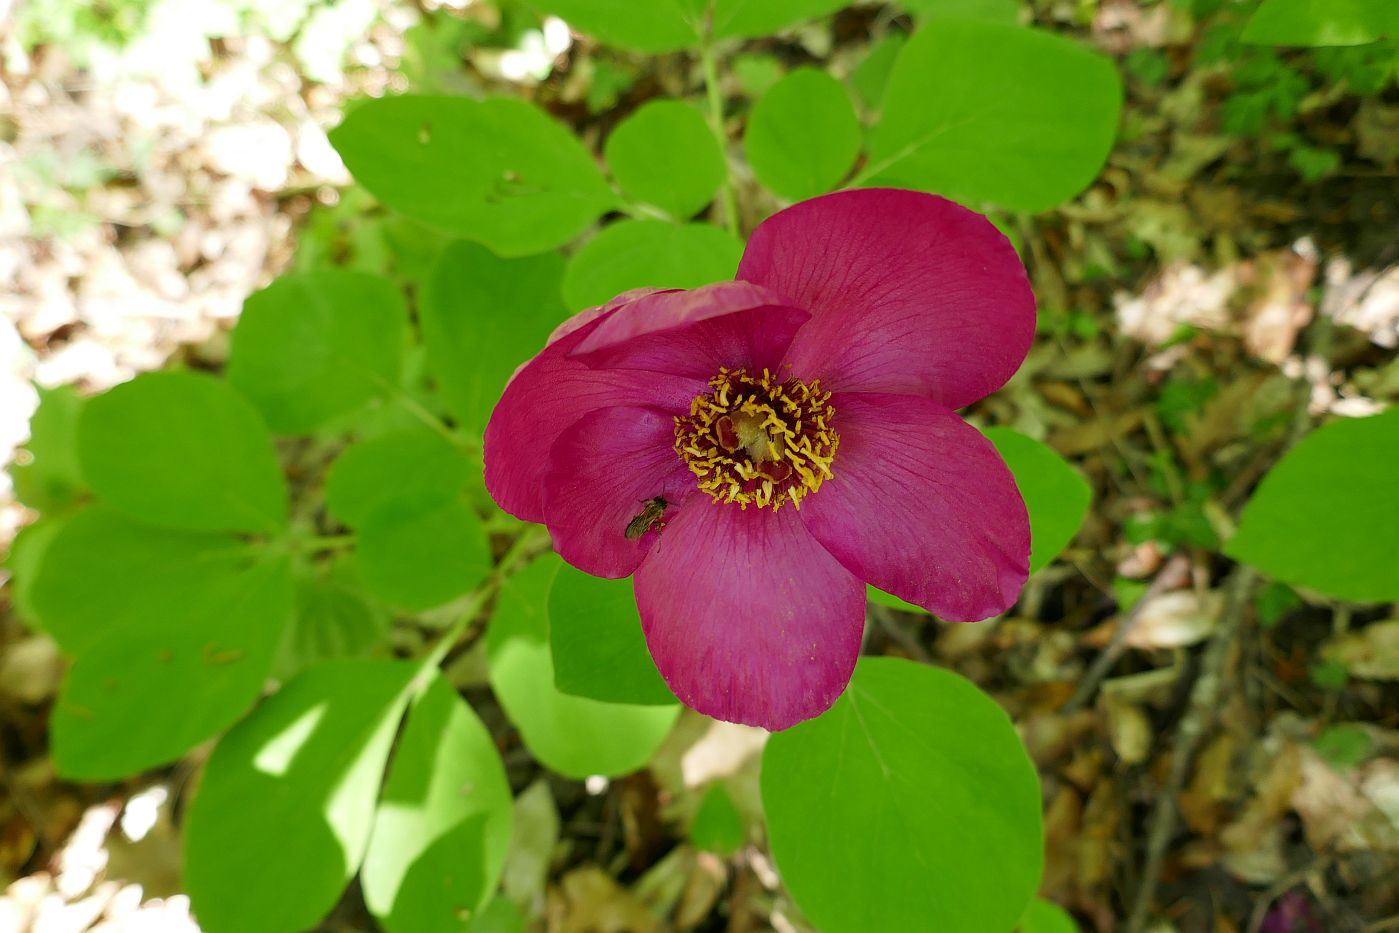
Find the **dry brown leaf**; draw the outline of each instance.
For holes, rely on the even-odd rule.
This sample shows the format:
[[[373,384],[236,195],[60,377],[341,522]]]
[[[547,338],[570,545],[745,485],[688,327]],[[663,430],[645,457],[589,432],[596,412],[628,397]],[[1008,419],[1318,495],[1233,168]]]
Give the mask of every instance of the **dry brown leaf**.
[[[595,865],[585,865],[564,875],[557,885],[551,886],[547,894],[546,925],[549,933],[658,933],[664,926],[661,920],[633,895]]]
[[[1324,656],[1330,660],[1342,664],[1350,675],[1357,678],[1376,680],[1399,680],[1399,618],[1372,624],[1362,629],[1344,634],[1332,640],[1324,649]]]

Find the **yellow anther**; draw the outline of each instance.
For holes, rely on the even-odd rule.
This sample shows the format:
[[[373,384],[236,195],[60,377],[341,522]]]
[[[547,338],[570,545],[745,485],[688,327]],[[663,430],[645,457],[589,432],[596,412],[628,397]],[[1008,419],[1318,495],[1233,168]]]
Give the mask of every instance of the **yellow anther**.
[[[829,425],[834,415],[829,393],[821,390],[817,381],[805,383],[791,378],[781,382],[766,368],[758,378],[743,371],[722,369],[709,383],[711,391],[692,400],[689,417],[676,417],[676,449],[698,479],[697,487],[719,502],[777,510],[788,501],[799,509],[801,499],[818,490],[825,480],[834,478],[832,465],[840,437]]]

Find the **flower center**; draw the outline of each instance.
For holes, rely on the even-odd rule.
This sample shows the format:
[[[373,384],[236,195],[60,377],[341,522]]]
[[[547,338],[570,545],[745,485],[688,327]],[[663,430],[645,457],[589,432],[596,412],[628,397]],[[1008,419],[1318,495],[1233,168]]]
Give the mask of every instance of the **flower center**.
[[[788,500],[800,509],[800,500],[833,477],[831,466],[840,438],[830,425],[835,410],[829,403],[831,393],[821,390],[817,379],[807,383],[792,379],[780,382],[766,369],[757,377],[744,371],[723,369],[708,382],[713,391],[693,399],[688,416],[676,416],[675,449],[699,479],[698,487],[717,501],[777,509]]]

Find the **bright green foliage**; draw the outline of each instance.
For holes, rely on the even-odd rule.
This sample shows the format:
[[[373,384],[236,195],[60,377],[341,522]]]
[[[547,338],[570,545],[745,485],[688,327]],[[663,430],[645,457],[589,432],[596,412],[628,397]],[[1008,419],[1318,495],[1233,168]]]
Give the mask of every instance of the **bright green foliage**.
[[[1010,468],[1029,512],[1032,544],[1030,563],[1031,574],[1042,569],[1067,546],[1082,525],[1091,502],[1092,492],[1086,480],[1054,451],[1044,444],[1008,428],[988,428],[984,433]]]
[[[706,224],[676,224],[653,220],[622,220],[603,229],[571,258],[564,276],[563,293],[569,308],[577,310],[604,303],[624,291],[640,287],[687,288],[732,279],[743,251],[743,245],[726,231]]]
[[[1242,512],[1236,534],[1227,543],[1224,553],[1291,585],[1317,590],[1333,597],[1361,602],[1386,602],[1399,599],[1399,483],[1395,483],[1395,464],[1399,462],[1399,408],[1362,419],[1341,419],[1319,429],[1301,441],[1266,476]]]
[[[892,68],[907,39],[902,33],[891,33],[882,39],[868,51],[864,58],[849,76],[849,83],[867,112],[879,109]]]
[[[845,87],[827,72],[810,67],[794,70],[777,83],[757,103],[750,114],[743,142],[748,160],[759,180],[774,192],[793,201],[813,197],[831,190],[843,179],[855,161],[861,145],[861,128]]]
[[[710,202],[722,183],[725,171],[724,155],[713,132],[699,111],[689,104],[679,100],[657,99],[646,103],[616,127],[608,137],[604,151],[607,164],[617,182],[630,198],[659,208],[680,219],[692,216]]]
[[[1029,904],[1017,929],[1017,933],[1079,933],[1079,927],[1065,910],[1051,901],[1037,898]]]
[[[290,682],[224,736],[209,759],[185,823],[185,883],[202,928],[213,933],[296,933],[317,926],[361,865],[369,840],[381,778],[416,667],[404,662],[355,660],[332,662],[310,669]]]
[[[75,660],[53,714],[53,755],[59,772],[83,780],[114,780],[171,761],[227,727],[253,703],[262,690],[293,608],[292,586],[286,558],[259,555],[224,535],[163,529],[141,523],[101,505],[81,513],[63,525],[46,549],[31,588],[32,605],[44,627]]]
[[[716,39],[764,37],[807,20],[831,13],[850,4],[848,0],[714,0],[713,34]],[[671,0],[681,6],[689,5],[693,9],[702,10],[707,0]]]
[[[734,854],[743,846],[746,836],[743,820],[731,796],[721,783],[715,783],[709,787],[701,801],[690,828],[691,841],[697,847],[726,857]]]
[[[473,100],[461,97],[402,96],[360,103],[331,134],[331,140],[358,182],[387,205],[416,220],[486,245],[502,256],[520,256],[547,250],[573,238],[616,202],[592,156],[571,133],[532,104],[514,99]]]
[[[1019,0],[901,0],[902,5],[924,21],[942,17],[957,17],[1011,24],[1018,23],[1020,6]]]
[[[1078,195],[1095,178],[1113,145],[1123,91],[1112,61],[1067,39],[1039,30],[971,20],[939,19],[920,29],[908,42],[896,62],[885,93],[882,118],[873,135],[869,167],[860,176],[865,182],[933,191],[974,206],[989,204],[1026,212],[1044,211]]]
[[[866,587],[867,599],[874,603],[907,612],[918,613],[924,613],[928,611],[898,597],[868,585]]]
[[[1345,46],[1367,44],[1383,37],[1399,38],[1399,5],[1392,0],[1263,0],[1243,31],[1242,41],[1261,44],[1300,46]]]
[[[358,558],[365,586],[386,603],[406,610],[417,611],[439,606],[473,589],[491,571],[492,563],[486,533],[479,517],[463,501],[427,495],[394,499],[379,506],[368,516],[360,530]]]
[[[361,527],[379,506],[405,496],[451,500],[465,488],[471,477],[472,465],[460,448],[437,432],[421,427],[392,432],[350,446],[334,461],[326,478],[326,506],[335,519],[352,528]]]
[[[1069,544],[1085,519],[1091,500],[1091,488],[1081,475],[1055,452],[1044,444],[1008,428],[988,428],[983,433],[994,444],[1012,472],[1028,511],[1031,534],[1030,572],[1034,573],[1046,566]],[[868,598],[879,604],[909,612],[925,612],[921,608],[873,587],[867,587]]]
[[[78,448],[82,474],[99,497],[145,521],[174,528],[203,531],[276,532],[287,523],[287,491],[270,437],[255,409],[225,383],[208,376],[187,373],[161,372],[144,374],[86,402],[78,423]]]
[[[1371,754],[1374,744],[1370,734],[1364,727],[1353,723],[1341,723],[1328,727],[1317,736],[1313,743],[1314,749],[1337,770],[1346,771],[1357,767]]]
[[[483,910],[472,918],[464,933],[525,933],[525,921],[518,907],[510,900],[502,896],[498,896],[487,904]]]
[[[401,290],[383,277],[355,272],[329,270],[282,277],[248,298],[234,332],[227,373],[229,381],[257,406],[270,428],[281,433],[304,433],[393,390],[398,384],[407,328],[407,310]]]
[[[771,737],[763,757],[762,792],[773,855],[790,893],[815,925],[828,932],[933,929],[949,933],[1012,930],[1039,883],[1043,859],[1040,791],[1036,771],[1004,710],[965,679],[950,672],[897,659],[867,658],[860,660],[850,686],[829,712]]]
[[[774,54],[762,52],[745,52],[734,56],[728,63],[728,69],[745,95],[756,99],[766,93],[783,75],[784,69],[782,64]]]
[[[409,712],[387,776],[361,874],[366,904],[388,933],[450,933],[461,930],[463,919],[476,913],[490,897],[499,880],[511,834],[512,801],[504,770],[493,740],[477,716],[445,680],[435,675]]]
[[[24,445],[32,458],[30,462],[9,467],[18,499],[41,513],[52,513],[70,507],[86,489],[77,457],[76,436],[78,419],[84,400],[72,386],[61,386],[53,389],[41,389],[39,393],[40,402],[30,422],[31,437]]]
[[[282,680],[313,664],[336,659],[364,656],[386,639],[391,623],[390,613],[366,597],[353,559],[341,558],[323,570],[311,570],[296,580],[296,611],[281,647],[275,671]]]
[[[1292,610],[1302,605],[1302,601],[1292,589],[1285,584],[1273,581],[1257,591],[1254,597],[1253,602],[1259,624],[1266,629],[1276,625]]]
[[[671,705],[677,702],[657,671],[646,646],[630,580],[596,579],[566,564],[559,568],[548,597],[549,635],[556,688],[564,693],[612,703]]]
[[[542,348],[551,331],[568,316],[560,293],[564,262],[557,252],[504,260],[478,244],[462,241],[449,245],[437,262],[420,300],[420,320],[429,363],[445,405],[461,426],[475,433],[482,433],[493,408],[515,368]]]
[[[847,4],[849,0],[714,0],[712,21],[707,22],[708,0],[529,0],[530,4],[541,12],[558,15],[575,28],[608,44],[645,52],[666,52],[699,45],[707,33],[717,39],[765,36],[796,23],[832,12]]]
[[[72,517],[70,512],[43,516],[39,520],[20,529],[1,565],[11,573],[10,588],[11,598],[21,620],[36,631],[45,629],[32,597],[35,581],[44,556],[51,542]]]
[[[490,682],[503,708],[536,759],[560,774],[578,779],[597,774],[611,776],[632,772],[647,763],[669,731],[679,712],[679,706],[641,706],[606,703],[565,694],[556,687],[549,642],[548,593],[564,562],[555,555],[546,555],[531,564],[503,585],[489,632]]]

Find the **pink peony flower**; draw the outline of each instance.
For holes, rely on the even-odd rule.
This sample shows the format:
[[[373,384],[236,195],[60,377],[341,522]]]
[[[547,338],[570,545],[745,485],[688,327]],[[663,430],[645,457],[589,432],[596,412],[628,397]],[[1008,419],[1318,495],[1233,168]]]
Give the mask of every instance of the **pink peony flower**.
[[[865,581],[955,622],[985,619],[1011,607],[1027,577],[1030,542],[1026,510],[1010,473],[991,444],[954,412],[1002,386],[1026,356],[1034,332],[1034,301],[1023,267],[1008,241],[983,217],[936,195],[867,188],[823,196],[782,210],[755,229],[734,280],[691,290],[636,290],[571,318],[508,385],[485,431],[485,477],[491,496],[509,514],[548,525],[559,555],[587,573],[610,578],[632,576],[646,642],[665,682],[686,705],[716,718],[780,730],[826,711],[849,682],[860,648],[865,614]]]

